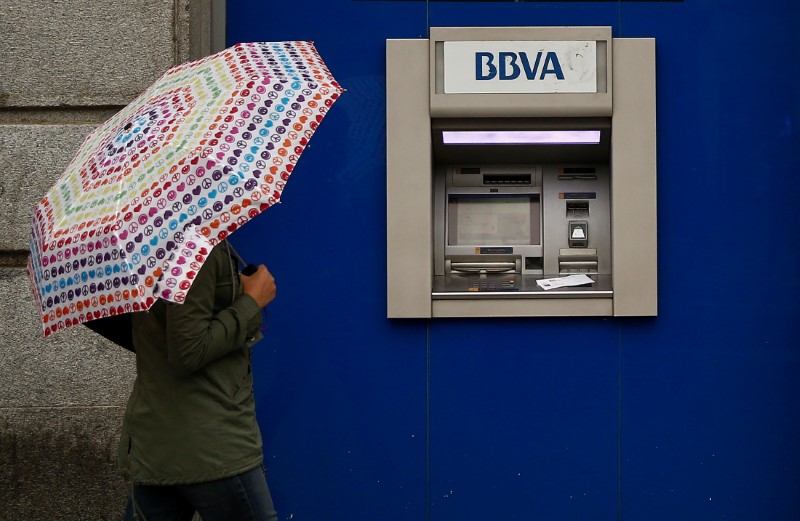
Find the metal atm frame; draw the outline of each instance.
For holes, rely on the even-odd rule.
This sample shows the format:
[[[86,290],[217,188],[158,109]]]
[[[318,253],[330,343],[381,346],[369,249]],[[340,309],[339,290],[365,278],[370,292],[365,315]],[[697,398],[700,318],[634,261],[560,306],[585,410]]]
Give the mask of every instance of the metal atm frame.
[[[611,27],[431,27],[429,39],[387,39],[387,317],[394,318],[568,316],[657,316],[656,155],[655,41],[651,38],[612,38]],[[505,293],[441,293],[434,286],[440,282],[441,244],[442,180],[444,165],[463,160],[464,164],[474,164],[483,152],[463,147],[447,159],[439,142],[442,128],[484,128],[488,123],[511,128],[568,128],[573,125],[603,128],[605,157],[600,157],[608,186],[605,204],[609,222],[605,240],[610,246],[600,261],[607,273],[594,278],[593,290],[522,291]],[[446,68],[444,47],[446,42],[472,42],[494,49],[510,43],[535,49],[540,44],[567,45],[589,42],[596,55],[596,79],[580,91],[516,92],[444,90]],[[564,149],[551,147],[543,152],[514,148],[521,161],[530,156],[546,177],[550,162],[565,162]],[[541,255],[551,263],[557,254],[544,243]],[[583,250],[561,247],[560,252],[566,255]],[[577,163],[586,159],[587,153],[576,153]]]

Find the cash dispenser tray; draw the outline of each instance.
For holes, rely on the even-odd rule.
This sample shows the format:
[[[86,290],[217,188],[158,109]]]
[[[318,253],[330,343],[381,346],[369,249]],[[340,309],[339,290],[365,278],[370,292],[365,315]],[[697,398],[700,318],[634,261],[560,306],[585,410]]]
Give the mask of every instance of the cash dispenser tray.
[[[592,274],[586,275],[594,281],[591,285],[567,287],[545,290],[540,287],[536,281],[541,279],[552,278],[552,276],[528,275],[509,273],[493,273],[477,274],[457,273],[453,272],[440,276],[433,276],[432,299],[437,300],[474,299],[489,298],[493,299],[538,298],[609,298],[613,296],[611,275],[602,275]]]
[[[466,257],[454,257],[445,261],[445,274],[433,276],[432,299],[437,300],[496,298],[510,299],[519,298],[608,298],[613,296],[611,275],[593,273],[589,270],[582,269],[578,270],[586,275],[594,282],[584,285],[544,290],[537,284],[537,280],[559,277],[566,274],[547,275],[523,273],[521,257],[495,257],[488,259],[478,259]]]

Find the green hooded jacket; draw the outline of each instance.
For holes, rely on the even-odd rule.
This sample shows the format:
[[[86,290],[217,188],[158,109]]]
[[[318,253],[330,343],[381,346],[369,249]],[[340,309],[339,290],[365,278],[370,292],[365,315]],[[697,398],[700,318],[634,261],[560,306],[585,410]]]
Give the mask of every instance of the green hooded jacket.
[[[224,241],[214,247],[198,274],[183,304],[175,304],[160,300],[147,311],[133,314],[133,337],[136,353],[137,375],[124,418],[119,450],[119,464],[123,475],[134,483],[157,485],[190,484],[225,478],[250,470],[262,464],[263,458],[261,437],[256,418],[249,348],[260,337],[261,311],[253,298],[242,293],[236,262],[231,259],[231,247]]]

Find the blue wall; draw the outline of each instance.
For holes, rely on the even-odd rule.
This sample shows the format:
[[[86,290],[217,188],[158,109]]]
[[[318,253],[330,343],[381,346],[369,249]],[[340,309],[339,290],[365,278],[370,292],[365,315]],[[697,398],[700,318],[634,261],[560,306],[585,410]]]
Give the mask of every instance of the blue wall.
[[[312,40],[346,92],[330,112],[301,159],[279,205],[238,231],[231,240],[248,258],[267,264],[276,276],[279,297],[270,307],[270,330],[254,356],[258,402],[271,488],[282,520],[615,520],[635,521],[738,520],[795,521],[800,518],[800,347],[794,333],[799,314],[798,240],[800,183],[800,50],[795,34],[800,11],[793,0],[705,2],[443,2],[308,0],[303,3],[228,0],[228,41]],[[659,255],[659,317],[651,319],[386,320],[385,259],[385,39],[427,37],[428,26],[608,25],[616,37],[655,37],[657,50]]]

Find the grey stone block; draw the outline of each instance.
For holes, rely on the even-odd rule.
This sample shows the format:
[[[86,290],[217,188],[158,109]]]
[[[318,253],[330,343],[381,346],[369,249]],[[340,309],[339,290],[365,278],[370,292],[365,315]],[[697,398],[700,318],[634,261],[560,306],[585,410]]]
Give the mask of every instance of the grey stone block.
[[[121,520],[127,488],[116,468],[117,445],[124,407],[135,377],[134,356],[80,325],[45,339],[24,269],[8,267],[24,264],[33,206],[59,176],[88,132],[142,92],[171,65],[206,54],[209,48],[211,0],[125,0],[118,2],[91,2],[84,0],[59,0],[55,2],[3,1],[0,8],[0,184],[0,341],[0,520]]]
[[[0,268],[0,381],[0,408],[51,407],[125,407],[135,377],[135,358],[133,354],[110,342],[83,326],[73,327],[45,338],[25,270],[13,268]]]
[[[0,506],[0,519],[64,521],[91,520],[121,520],[128,488],[117,468],[117,447],[124,409],[116,407],[110,408],[51,407],[47,408],[0,408]]]
[[[147,0],[108,2],[87,2],[83,0],[61,0],[57,2],[29,2],[18,0],[6,0],[0,10],[0,46],[3,50],[3,57],[0,61],[0,106],[48,106],[125,105],[179,59],[176,48],[176,2],[172,0]]]
[[[31,218],[34,206],[58,178],[69,163],[83,140],[97,125],[0,125],[0,164],[4,166],[0,174],[0,207],[2,211],[3,233],[0,233],[0,250],[27,250],[31,225]]]

